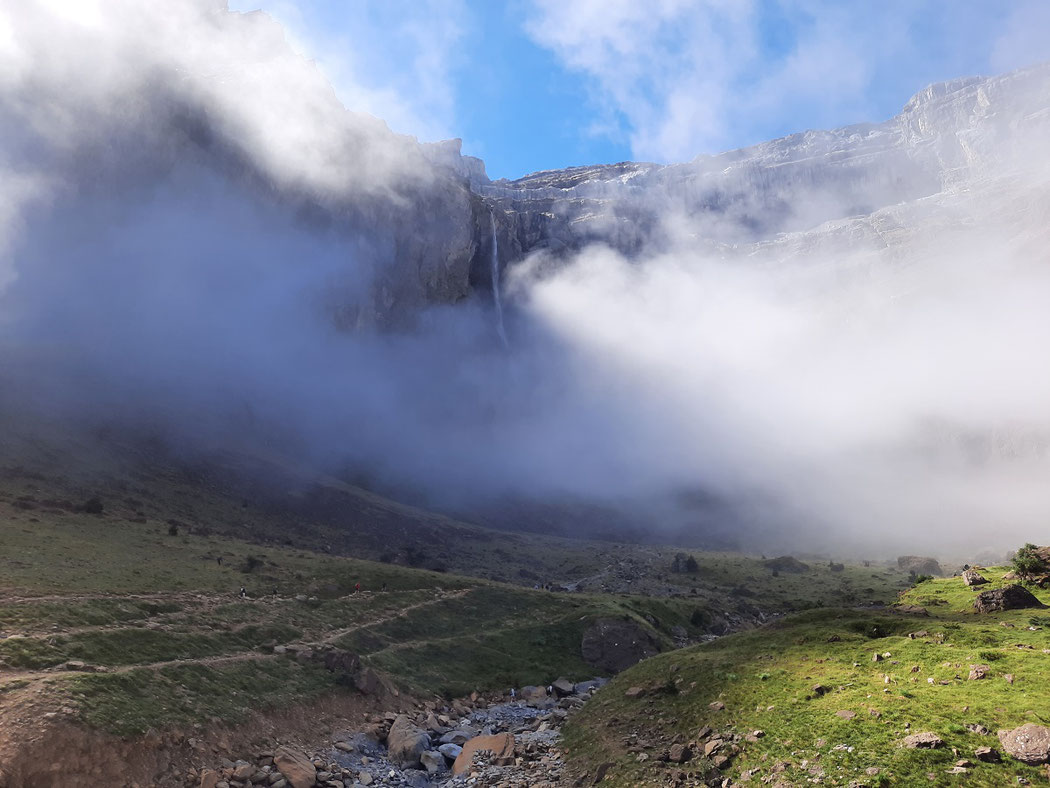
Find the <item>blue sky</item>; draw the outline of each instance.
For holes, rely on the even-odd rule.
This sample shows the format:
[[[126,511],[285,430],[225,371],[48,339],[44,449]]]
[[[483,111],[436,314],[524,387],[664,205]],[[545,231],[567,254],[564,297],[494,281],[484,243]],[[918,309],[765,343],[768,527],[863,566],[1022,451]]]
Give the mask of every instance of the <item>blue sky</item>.
[[[465,152],[484,158],[490,178],[517,177],[536,170],[631,159],[677,161],[750,144],[797,131],[889,118],[924,85],[959,76],[996,73],[1050,58],[1050,3],[1043,0],[886,0],[882,2],[810,0],[460,0],[230,0],[233,10],[263,9],[282,22],[299,50],[316,58],[348,107],[381,116],[395,130],[427,140],[461,136]]]

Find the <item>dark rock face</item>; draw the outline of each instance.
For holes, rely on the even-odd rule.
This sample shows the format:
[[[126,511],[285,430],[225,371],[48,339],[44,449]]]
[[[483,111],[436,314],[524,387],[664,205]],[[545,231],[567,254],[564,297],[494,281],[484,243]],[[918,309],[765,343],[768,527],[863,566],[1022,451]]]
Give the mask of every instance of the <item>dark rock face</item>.
[[[1022,586],[1014,584],[1000,589],[994,589],[982,592],[975,598],[974,607],[977,612],[985,613],[1005,610],[1031,608],[1040,608],[1045,607],[1034,595]]]
[[[904,571],[913,572],[917,574],[926,574],[935,576],[939,576],[943,575],[943,571],[937,560],[933,558],[920,556],[901,556],[897,558],[898,568]]]
[[[1002,730],[997,733],[1003,748],[1011,757],[1030,765],[1042,764],[1050,760],[1050,728],[1032,723],[1028,723],[1009,731]]]
[[[603,671],[619,672],[635,664],[641,660],[656,655],[660,650],[659,643],[652,634],[635,622],[613,619],[598,619],[584,634],[581,647],[582,657],[589,664]]]

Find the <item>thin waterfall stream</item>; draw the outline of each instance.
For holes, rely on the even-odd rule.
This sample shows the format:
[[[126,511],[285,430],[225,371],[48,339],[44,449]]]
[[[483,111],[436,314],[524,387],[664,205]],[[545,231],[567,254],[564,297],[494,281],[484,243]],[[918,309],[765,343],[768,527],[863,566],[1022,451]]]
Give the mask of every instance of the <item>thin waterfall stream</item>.
[[[493,298],[495,307],[497,332],[501,341],[504,346],[509,346],[504,324],[501,294],[499,257],[498,242],[494,214],[490,211],[491,235],[492,248],[491,253],[491,275]]]

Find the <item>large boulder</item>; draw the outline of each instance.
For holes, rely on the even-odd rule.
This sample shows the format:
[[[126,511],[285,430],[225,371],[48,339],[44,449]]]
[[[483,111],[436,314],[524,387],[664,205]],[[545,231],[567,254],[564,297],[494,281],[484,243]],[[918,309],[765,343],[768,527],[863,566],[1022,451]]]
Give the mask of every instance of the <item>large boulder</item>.
[[[553,682],[552,687],[559,697],[565,697],[574,694],[575,690],[575,684],[566,678],[560,678]]]
[[[1027,723],[1010,731],[1002,730],[998,731],[998,737],[1004,749],[1011,757],[1030,765],[1041,764],[1050,760],[1050,728],[1032,723]]]
[[[984,613],[1014,609],[1035,608],[1045,607],[1035,596],[1021,585],[1014,584],[998,589],[992,589],[979,593],[974,599],[974,607],[977,612]]]
[[[469,770],[475,753],[484,752],[490,753],[493,765],[510,765],[514,761],[515,743],[514,736],[508,732],[494,735],[475,737],[467,742],[453,764],[453,775],[458,776]]]
[[[392,724],[387,737],[388,755],[390,760],[403,768],[420,768],[421,764],[420,757],[422,753],[430,749],[430,739],[429,734],[413,724],[407,716],[399,715]]]
[[[928,575],[939,576],[943,575],[943,571],[937,560],[931,557],[915,556],[899,556],[897,559],[898,568],[907,572],[913,572],[918,575],[926,574]]]
[[[968,586],[975,586],[988,583],[989,581],[973,569],[968,569],[963,572],[962,575],[963,582]]]
[[[763,561],[763,566],[771,570],[779,572],[796,573],[802,573],[810,570],[810,566],[800,561],[792,556],[782,556],[769,559]]]
[[[287,746],[283,746],[278,748],[274,754],[274,765],[292,788],[312,788],[316,781],[316,770],[310,758],[301,750]]]
[[[533,685],[528,685],[521,688],[518,693],[519,698],[527,702],[541,702],[547,700],[548,696],[546,688]]]
[[[619,672],[646,658],[656,655],[660,650],[659,643],[652,633],[636,622],[631,620],[605,618],[596,620],[584,633],[581,648],[582,657],[589,664],[602,671]]]

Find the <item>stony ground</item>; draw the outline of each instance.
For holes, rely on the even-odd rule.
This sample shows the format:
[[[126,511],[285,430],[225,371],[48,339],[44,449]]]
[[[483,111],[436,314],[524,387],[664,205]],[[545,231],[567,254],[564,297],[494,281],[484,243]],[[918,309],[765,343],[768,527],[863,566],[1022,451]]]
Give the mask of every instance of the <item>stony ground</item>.
[[[392,711],[372,715],[364,726],[333,731],[326,743],[291,745],[272,741],[252,753],[228,754],[187,774],[187,788],[248,788],[255,785],[302,788],[316,785],[337,788],[378,785],[420,788],[464,788],[470,786],[508,788],[540,788],[569,784],[560,743],[560,727],[605,681],[600,679],[576,684],[563,680],[555,688],[523,687],[512,696],[483,696],[476,694],[450,703],[424,702],[405,714]]]
[[[988,610],[985,603],[1016,583],[1001,567],[981,571],[989,583],[969,588],[959,576],[919,582],[892,608],[873,610],[841,608],[817,610],[785,618],[759,631],[731,635],[708,644],[663,654],[621,673],[566,726],[564,744],[574,763],[593,777],[601,770],[610,786],[732,784],[880,786],[885,785],[951,785],[996,786],[1046,782],[1050,760],[1050,640],[1049,591],[1031,585],[1029,608]]]

